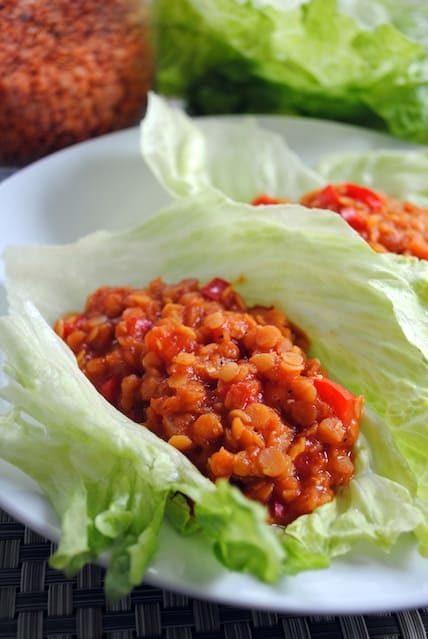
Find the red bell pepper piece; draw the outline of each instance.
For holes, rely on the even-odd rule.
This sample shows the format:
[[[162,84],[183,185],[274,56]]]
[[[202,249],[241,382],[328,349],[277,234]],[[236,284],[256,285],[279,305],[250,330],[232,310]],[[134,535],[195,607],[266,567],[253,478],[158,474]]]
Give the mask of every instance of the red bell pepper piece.
[[[381,197],[375,192],[367,187],[358,185],[351,183],[346,183],[344,186],[344,195],[359,201],[365,204],[372,210],[378,210],[382,205],[383,201]]]
[[[205,297],[212,300],[217,301],[221,299],[222,295],[226,288],[230,286],[229,282],[220,278],[214,278],[208,283],[200,289],[200,293]]]
[[[340,205],[340,196],[335,186],[331,184],[329,184],[319,191],[315,196],[311,203],[312,208],[313,207],[337,210]]]
[[[341,420],[344,425],[349,425],[355,416],[355,411],[356,397],[348,390],[336,382],[324,377],[314,378],[314,385],[318,393],[319,398],[324,402],[330,405],[337,417]]]
[[[366,223],[363,217],[353,206],[348,206],[341,208],[340,212],[340,216],[354,229],[359,232],[366,230]]]

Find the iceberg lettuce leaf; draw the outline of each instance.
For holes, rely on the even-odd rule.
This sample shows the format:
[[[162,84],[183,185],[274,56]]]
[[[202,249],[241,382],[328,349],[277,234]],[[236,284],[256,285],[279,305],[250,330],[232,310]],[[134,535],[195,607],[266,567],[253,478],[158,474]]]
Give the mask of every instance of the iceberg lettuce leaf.
[[[231,201],[218,191],[210,190],[179,200],[135,229],[119,233],[96,233],[70,245],[9,248],[5,254],[11,317],[0,319],[0,346],[7,358],[6,371],[11,382],[0,393],[16,408],[0,420],[1,456],[22,468],[42,485],[62,520],[63,536],[54,564],[70,571],[103,552],[110,552],[110,595],[118,596],[140,580],[153,551],[164,508],[183,533],[189,530],[188,513],[172,508],[171,499],[178,492],[195,501],[195,524],[209,540],[216,556],[230,568],[251,572],[270,582],[280,573],[320,566],[364,538],[387,550],[402,532],[417,530],[422,549],[428,546],[425,506],[428,496],[428,475],[422,463],[427,453],[426,417],[428,408],[426,298],[419,297],[412,278],[406,278],[399,262],[377,254],[336,215],[297,206],[256,207]],[[106,283],[107,272],[110,285],[142,286],[160,274],[167,282],[197,276],[202,282],[216,276],[230,280],[249,302],[280,306],[311,339],[311,354],[319,357],[331,376],[356,393],[365,394],[368,409],[357,454],[358,468],[354,481],[332,503],[297,521],[281,535],[264,524],[263,509],[244,498],[225,482],[215,488],[180,454],[145,429],[131,423],[104,400],[78,370],[71,353],[48,326],[64,313],[82,308],[88,292]],[[144,501],[150,510],[143,514],[138,506]],[[114,484],[119,469],[123,481]],[[69,265],[65,279],[63,265]]]
[[[141,151],[146,162],[160,183],[174,196],[190,195],[209,187],[219,190],[235,200],[249,202],[261,193],[268,193],[273,196],[298,199],[301,194],[322,186],[324,179],[304,165],[300,158],[287,147],[282,137],[259,126],[254,118],[247,117],[239,118],[190,119],[181,109],[172,107],[152,92],[149,96],[147,112],[141,124]]]

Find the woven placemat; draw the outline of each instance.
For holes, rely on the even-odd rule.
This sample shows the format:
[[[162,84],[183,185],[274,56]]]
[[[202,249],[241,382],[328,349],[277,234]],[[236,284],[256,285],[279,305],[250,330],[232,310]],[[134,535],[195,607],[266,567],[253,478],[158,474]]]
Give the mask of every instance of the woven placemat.
[[[428,608],[380,615],[332,616],[295,616],[244,609],[200,601],[189,597],[145,585],[135,588],[129,596],[113,604],[106,602],[103,591],[104,570],[97,566],[86,566],[75,578],[67,578],[62,573],[50,568],[47,561],[52,551],[52,543],[0,511],[0,639],[129,639],[137,637],[148,639],[372,639],[423,639],[427,637],[428,619]]]

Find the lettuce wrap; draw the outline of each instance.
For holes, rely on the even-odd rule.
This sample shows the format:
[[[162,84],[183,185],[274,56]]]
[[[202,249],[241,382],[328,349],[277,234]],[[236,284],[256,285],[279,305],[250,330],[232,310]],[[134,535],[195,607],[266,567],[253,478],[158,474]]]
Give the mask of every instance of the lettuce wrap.
[[[10,247],[5,256],[10,314],[0,319],[0,348],[4,356],[7,382],[0,394],[12,407],[0,417],[0,455],[37,481],[55,508],[61,527],[61,541],[51,564],[71,575],[87,562],[108,555],[106,590],[109,598],[121,597],[140,581],[155,550],[160,527],[165,516],[182,532],[201,536],[222,564],[233,570],[248,572],[271,583],[283,574],[323,567],[364,539],[388,551],[403,533],[414,532],[422,552],[428,551],[426,512],[428,493],[426,414],[428,409],[426,293],[424,274],[407,273],[397,263],[376,254],[337,216],[318,210],[305,211],[299,206],[256,207],[233,201],[209,186],[195,194],[177,199],[171,206],[148,219],[137,228],[117,233],[98,232],[70,245]],[[339,491],[334,500],[282,530],[266,525],[262,506],[250,501],[224,481],[215,485],[201,475],[180,453],[142,427],[133,424],[103,399],[78,369],[74,356],[50,327],[65,312],[82,309],[87,295],[101,284],[141,286],[160,275],[171,282],[187,277],[197,277],[203,282],[215,276],[230,280],[250,304],[277,305],[310,337],[311,355],[319,357],[333,379],[366,398],[366,408],[356,452],[356,473],[349,486]],[[186,497],[195,503],[189,510]]]
[[[245,112],[297,114],[340,120],[386,130],[399,137],[423,143],[428,141],[428,42],[427,35],[428,11],[425,3],[417,0],[340,0],[245,0],[176,0],[172,6],[170,0],[154,0],[153,7],[154,38],[157,56],[157,88],[162,94],[183,97],[192,114]]]
[[[140,129],[140,145],[142,156],[157,179],[173,197],[194,194],[208,188],[220,191],[234,200],[249,203],[263,192],[274,198],[284,198],[290,202],[297,201],[308,192],[324,187],[329,183],[353,182],[383,192],[387,195],[423,207],[428,207],[428,152],[422,147],[401,150],[379,149],[362,152],[346,152],[327,153],[319,158],[313,167],[305,163],[288,145],[283,135],[262,127],[253,116],[244,116],[237,118],[190,118],[179,108],[171,107],[164,99],[150,92],[147,112]],[[381,258],[393,261],[403,269],[405,277],[413,280],[421,295],[428,277],[427,264],[415,258],[389,254]]]

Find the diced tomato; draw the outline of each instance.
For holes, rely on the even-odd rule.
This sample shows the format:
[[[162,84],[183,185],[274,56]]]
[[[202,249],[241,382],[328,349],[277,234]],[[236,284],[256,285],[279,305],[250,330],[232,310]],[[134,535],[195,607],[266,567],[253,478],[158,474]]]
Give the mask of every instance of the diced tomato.
[[[224,399],[225,404],[229,410],[236,408],[243,409],[248,405],[252,403],[261,401],[260,384],[255,380],[248,379],[232,383],[225,383],[219,382],[217,391],[219,396]]]
[[[130,316],[126,322],[127,334],[137,340],[142,341],[145,335],[148,331],[153,326],[153,322],[143,317],[134,316]]]
[[[340,216],[354,229],[359,232],[366,230],[366,223],[364,218],[355,208],[351,206],[342,207],[340,211]]]
[[[189,327],[183,326],[177,326],[157,325],[151,331],[146,334],[145,340],[145,344],[148,350],[154,352],[164,361],[171,362],[173,358],[182,352],[193,352],[196,348],[195,334]]]
[[[220,278],[214,278],[208,283],[200,289],[200,293],[205,297],[212,300],[216,301],[220,300],[224,291],[230,286],[229,282]]]
[[[99,391],[108,402],[115,404],[119,390],[120,386],[120,377],[111,377],[102,383],[98,388]]]
[[[324,377],[314,378],[314,385],[318,393],[320,399],[331,406],[336,416],[342,421],[344,425],[349,425],[355,416],[356,397],[352,393],[336,382]]]
[[[285,203],[287,202],[287,200],[283,198],[278,198],[270,196],[267,194],[261,194],[252,200],[251,204],[255,206],[264,205],[271,205]]]
[[[375,211],[380,209],[383,203],[382,197],[370,189],[366,187],[351,183],[346,183],[338,185],[329,184],[317,192],[313,193],[310,197],[310,206],[314,207],[330,209],[341,213],[344,207],[347,207],[347,203],[343,201],[343,198],[349,198],[366,206],[371,211]]]
[[[354,199],[363,203],[367,205],[369,209],[373,210],[377,210],[381,207],[383,202],[381,197],[375,192],[369,188],[351,183],[346,183],[344,186],[344,195]]]

